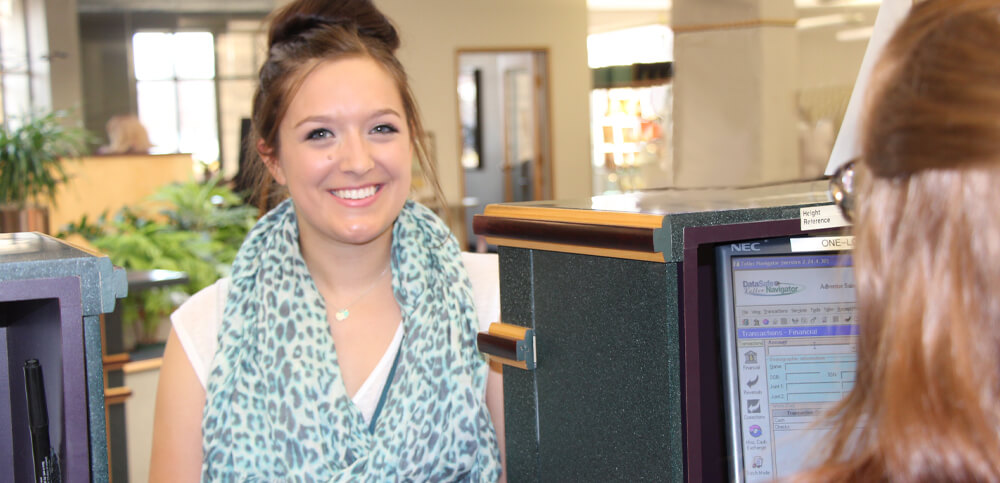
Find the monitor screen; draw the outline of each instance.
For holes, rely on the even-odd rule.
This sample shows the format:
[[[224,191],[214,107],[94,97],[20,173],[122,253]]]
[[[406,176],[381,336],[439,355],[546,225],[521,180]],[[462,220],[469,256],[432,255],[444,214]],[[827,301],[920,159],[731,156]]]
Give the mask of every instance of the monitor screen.
[[[857,331],[852,259],[849,248],[854,240],[849,236],[778,238],[727,244],[716,248],[720,283],[720,314],[728,446],[733,481],[768,481],[793,475],[814,461],[817,444],[827,432],[820,417],[847,394],[854,382],[857,350]]]

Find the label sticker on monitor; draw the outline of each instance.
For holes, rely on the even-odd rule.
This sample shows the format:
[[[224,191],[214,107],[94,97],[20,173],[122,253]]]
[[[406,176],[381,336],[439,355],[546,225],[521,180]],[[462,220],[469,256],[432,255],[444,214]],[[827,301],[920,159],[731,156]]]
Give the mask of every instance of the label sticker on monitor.
[[[822,205],[824,206],[806,207],[800,208],[800,229],[804,231],[849,226],[850,224],[843,216],[842,212],[837,205]]]

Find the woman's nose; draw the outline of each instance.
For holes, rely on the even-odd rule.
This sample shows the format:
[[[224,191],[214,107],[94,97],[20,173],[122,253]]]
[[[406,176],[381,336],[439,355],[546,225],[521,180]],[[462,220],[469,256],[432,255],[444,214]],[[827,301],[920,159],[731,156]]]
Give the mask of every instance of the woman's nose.
[[[356,133],[349,135],[343,136],[338,155],[338,162],[340,169],[344,172],[362,174],[368,171],[374,167],[374,162],[368,144],[361,133]]]

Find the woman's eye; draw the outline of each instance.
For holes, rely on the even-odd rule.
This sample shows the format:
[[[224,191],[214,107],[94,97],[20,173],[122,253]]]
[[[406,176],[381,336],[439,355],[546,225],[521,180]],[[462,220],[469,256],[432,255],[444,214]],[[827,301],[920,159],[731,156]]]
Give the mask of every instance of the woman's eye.
[[[373,128],[372,131],[373,133],[382,134],[388,134],[395,133],[399,132],[397,128],[391,125],[387,124],[382,124]]]
[[[307,134],[307,139],[328,139],[333,137],[333,133],[329,130],[324,128],[318,128],[320,129],[315,129],[311,131]]]

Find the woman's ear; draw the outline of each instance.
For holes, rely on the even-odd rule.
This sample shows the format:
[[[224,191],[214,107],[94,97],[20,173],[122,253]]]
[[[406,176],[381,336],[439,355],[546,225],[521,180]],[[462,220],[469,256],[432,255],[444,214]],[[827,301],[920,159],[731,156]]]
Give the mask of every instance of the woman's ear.
[[[267,145],[263,139],[257,141],[257,150],[263,162],[272,176],[279,185],[286,185],[286,180],[278,158],[273,148]]]

